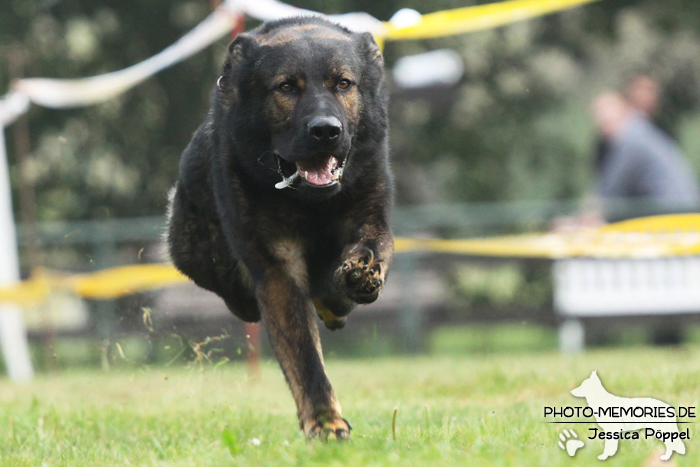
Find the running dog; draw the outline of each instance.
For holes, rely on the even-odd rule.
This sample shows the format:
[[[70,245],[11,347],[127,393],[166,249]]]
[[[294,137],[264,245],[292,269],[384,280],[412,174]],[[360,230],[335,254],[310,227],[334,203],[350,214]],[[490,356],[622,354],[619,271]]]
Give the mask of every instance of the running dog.
[[[214,94],[211,110],[181,157],[179,179],[170,197],[168,223],[169,252],[176,267],[198,285],[221,296],[232,313],[246,322],[262,321],[296,403],[300,425],[307,437],[349,438],[351,425],[341,417],[341,409],[325,371],[315,314],[319,315],[329,329],[341,329],[354,306],[374,302],[381,292],[393,250],[389,219],[393,188],[388,165],[387,102],[382,55],[371,34],[354,32],[319,17],[298,17],[265,23],[248,33],[238,35],[230,45]]]

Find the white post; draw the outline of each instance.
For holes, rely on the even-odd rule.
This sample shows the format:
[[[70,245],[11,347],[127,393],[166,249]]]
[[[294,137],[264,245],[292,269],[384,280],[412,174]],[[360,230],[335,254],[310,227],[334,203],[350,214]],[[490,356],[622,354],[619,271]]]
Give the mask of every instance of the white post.
[[[559,327],[559,347],[561,352],[570,354],[581,353],[585,347],[585,328],[581,321],[576,319],[566,319]]]
[[[11,189],[4,131],[4,127],[0,124],[0,285],[5,286],[17,283],[20,279],[15,227],[11,199]],[[26,328],[21,310],[17,307],[12,305],[0,304],[0,345],[9,377],[16,382],[25,382],[31,380],[33,376],[33,370],[29,352]]]

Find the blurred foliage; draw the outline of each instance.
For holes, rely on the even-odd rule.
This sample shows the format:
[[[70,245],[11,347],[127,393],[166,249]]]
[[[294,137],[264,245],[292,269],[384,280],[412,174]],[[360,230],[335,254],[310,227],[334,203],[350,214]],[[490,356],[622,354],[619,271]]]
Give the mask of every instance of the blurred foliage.
[[[445,47],[454,48],[464,59],[467,75],[449,97],[450,105],[436,105],[425,98],[396,100],[392,114],[392,151],[400,203],[570,198],[584,195],[591,183],[593,130],[588,111],[589,99],[602,90],[621,87],[634,72],[649,72],[663,84],[664,96],[661,120],[676,134],[696,167],[700,169],[700,4],[695,0],[642,1],[604,0],[585,7],[495,30],[444,39],[386,44],[388,67],[399,57]],[[52,110],[33,107],[29,115],[32,153],[25,175],[36,187],[40,220],[119,217],[163,214],[167,190],[176,179],[179,155],[204,116],[228,39],[223,39],[213,47],[151,79],[113,101],[86,109]],[[87,1],[83,0],[0,0],[0,94],[7,89],[10,57],[19,49],[25,58],[25,76],[77,78],[128,67],[164,49],[209,14],[213,5],[207,0]],[[476,3],[452,0],[390,0],[382,2],[363,0],[298,0],[294,5],[332,13],[364,11],[386,21],[398,8],[414,8],[424,13]],[[15,163],[12,174],[15,188],[20,174]],[[12,131],[8,133],[12,155]]]
[[[458,309],[466,309],[468,313],[474,316],[479,316],[480,312],[489,314],[500,310],[509,311],[514,314],[519,312],[525,318],[532,314],[533,309],[542,308],[548,310],[552,308],[552,289],[550,265],[545,262],[521,262],[487,263],[480,264],[476,262],[455,267],[452,273],[451,281],[456,294],[454,302]]]
[[[36,185],[39,219],[75,219],[150,215],[163,213],[167,191],[176,179],[179,155],[206,112],[209,95],[228,41],[224,40],[208,50],[160,74],[111,102],[83,109],[55,110],[33,107],[29,114],[32,143],[32,158],[25,175]],[[104,1],[96,2],[65,0],[15,0],[0,8],[0,52],[7,58],[19,47],[25,56],[25,75],[64,78],[77,78],[121,69],[143,60],[167,47],[203,19],[211,11],[208,2],[151,0],[145,1]],[[7,68],[3,66],[0,81],[4,90],[8,82]],[[15,183],[19,174],[16,167],[13,173]]]

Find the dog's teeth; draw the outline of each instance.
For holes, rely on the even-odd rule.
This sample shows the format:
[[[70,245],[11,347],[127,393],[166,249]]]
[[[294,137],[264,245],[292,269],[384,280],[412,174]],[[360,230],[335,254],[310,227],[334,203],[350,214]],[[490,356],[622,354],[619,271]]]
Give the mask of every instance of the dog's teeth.
[[[303,178],[308,181],[308,171],[304,171],[303,174]]]

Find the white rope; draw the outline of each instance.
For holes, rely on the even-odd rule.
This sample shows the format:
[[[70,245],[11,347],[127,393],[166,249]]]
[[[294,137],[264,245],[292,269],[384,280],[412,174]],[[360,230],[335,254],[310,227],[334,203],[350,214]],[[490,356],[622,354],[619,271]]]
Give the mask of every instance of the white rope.
[[[275,0],[227,0],[224,4],[178,41],[158,54],[137,64],[122,70],[87,78],[70,80],[39,78],[32,78],[19,80],[13,84],[13,91],[0,100],[0,124],[7,125],[28,109],[28,101],[45,107],[60,108],[87,106],[110,100],[135,86],[151,76],[195,54],[226,35],[233,29],[236,23],[235,13],[244,13],[251,17],[265,21],[292,16],[321,15],[320,13],[291,6]],[[382,22],[366,13],[359,12],[340,15],[328,16],[333,20],[355,31],[377,32],[384,27]]]
[[[235,24],[235,17],[223,10],[217,10],[179,40],[158,54],[128,68],[118,71],[88,78],[72,80],[64,80],[40,78],[21,79],[12,86],[16,92],[23,93],[34,103],[45,107],[62,108],[85,106],[107,101],[130,89],[156,73],[185,59],[205,48],[231,31]]]
[[[325,15],[315,11],[298,8],[291,6],[276,0],[226,0],[225,7],[235,11],[240,11],[253,18],[264,21],[275,20],[293,16],[323,16],[332,20],[342,25],[355,32],[370,32],[374,34],[383,30],[385,27],[381,21],[364,12],[356,12],[338,15]]]
[[[310,10],[301,9],[281,2],[276,0],[226,0],[223,6],[231,11],[239,11],[244,13],[253,18],[263,21],[268,21],[280,19],[293,16],[316,15],[320,15],[320,13]]]

